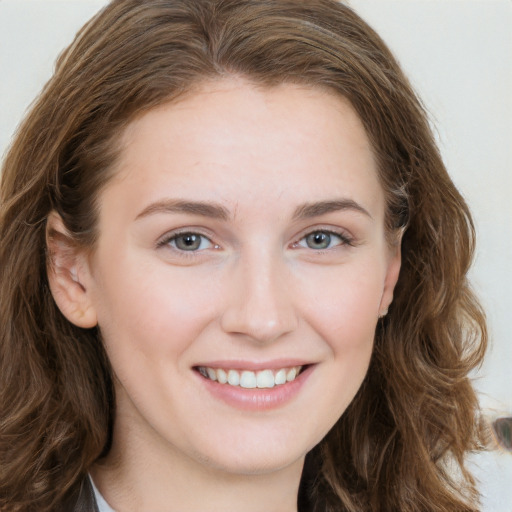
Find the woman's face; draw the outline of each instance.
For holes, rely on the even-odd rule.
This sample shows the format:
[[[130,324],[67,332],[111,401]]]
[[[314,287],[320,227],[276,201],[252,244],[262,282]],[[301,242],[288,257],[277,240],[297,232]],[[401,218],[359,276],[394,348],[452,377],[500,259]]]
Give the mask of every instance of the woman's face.
[[[232,79],[209,84],[179,102],[159,107],[135,120],[125,132],[117,174],[100,195],[99,241],[84,273],[79,276],[99,324],[115,376],[117,407],[114,440],[127,455],[140,444],[150,454],[236,473],[262,473],[301,463],[305,454],[325,436],[354,397],[367,371],[378,317],[389,305],[400,265],[398,248],[387,245],[384,228],[385,203],[372,152],[361,123],[348,102],[330,93],[288,84],[273,88],[258,88],[245,81]]]

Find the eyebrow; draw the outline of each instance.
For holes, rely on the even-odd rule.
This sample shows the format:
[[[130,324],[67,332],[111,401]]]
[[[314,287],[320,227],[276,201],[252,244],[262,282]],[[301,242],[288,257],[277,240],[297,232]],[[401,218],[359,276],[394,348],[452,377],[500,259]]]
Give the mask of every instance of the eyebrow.
[[[229,217],[229,211],[224,207],[219,204],[211,202],[204,202],[183,200],[165,199],[151,204],[140,213],[137,215],[136,220],[146,217],[153,214],[162,213],[183,213],[197,215],[222,220],[227,220]]]
[[[136,220],[146,217],[153,214],[164,213],[181,213],[197,215],[210,218],[222,220],[227,220],[231,217],[228,210],[220,204],[213,202],[194,201],[175,199],[164,199],[151,204],[136,216]],[[307,219],[338,211],[352,210],[363,214],[372,219],[371,214],[363,207],[352,199],[337,199],[317,202],[306,203],[298,207],[295,211],[293,217],[294,220],[300,220]]]
[[[369,212],[357,202],[351,199],[344,199],[339,199],[308,203],[301,205],[295,210],[293,218],[297,220],[307,219],[338,211],[352,210],[363,214],[373,220],[373,218]]]

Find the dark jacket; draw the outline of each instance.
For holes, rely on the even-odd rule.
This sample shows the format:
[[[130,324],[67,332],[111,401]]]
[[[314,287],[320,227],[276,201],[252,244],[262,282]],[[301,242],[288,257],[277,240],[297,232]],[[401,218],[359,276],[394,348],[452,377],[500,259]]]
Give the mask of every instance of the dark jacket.
[[[89,477],[85,477],[80,484],[76,486],[74,490],[66,500],[62,507],[57,512],[99,512],[94,493]]]

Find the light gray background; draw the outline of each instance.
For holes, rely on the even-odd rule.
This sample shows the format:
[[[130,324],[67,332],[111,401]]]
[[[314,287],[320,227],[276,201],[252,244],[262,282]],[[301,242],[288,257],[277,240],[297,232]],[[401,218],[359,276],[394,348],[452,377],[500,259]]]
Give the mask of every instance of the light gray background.
[[[485,364],[475,377],[482,404],[490,418],[507,414],[512,416],[512,343],[509,331],[512,301],[512,0],[353,0],[349,3],[378,31],[395,53],[425,103],[436,131],[440,147],[452,177],[470,204],[477,224],[478,246],[476,262],[471,275],[474,285],[486,308],[489,320],[492,344]],[[85,21],[107,2],[103,0],[0,0],[0,154],[4,153],[23,114],[52,72],[55,59]],[[485,495],[484,503],[486,512],[512,512],[512,454],[498,453],[477,458],[475,465]]]

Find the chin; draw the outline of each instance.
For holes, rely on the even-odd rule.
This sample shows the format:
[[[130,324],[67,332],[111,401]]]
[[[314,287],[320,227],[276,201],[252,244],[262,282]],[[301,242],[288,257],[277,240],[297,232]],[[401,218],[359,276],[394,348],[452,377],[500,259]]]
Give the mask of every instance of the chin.
[[[244,456],[237,454],[231,457],[213,458],[206,458],[201,461],[204,465],[218,472],[222,472],[231,475],[238,475],[242,476],[255,475],[267,475],[278,472],[297,464],[302,465],[305,457],[305,453],[293,457],[275,456],[275,454],[268,453],[263,456],[261,454],[248,454]]]
[[[301,447],[296,443],[271,442],[262,447],[261,437],[259,442],[254,443],[246,442],[241,444],[237,443],[232,443],[228,446],[218,443],[212,445],[222,449],[213,451],[210,449],[206,452],[196,452],[196,459],[204,466],[213,470],[235,475],[264,475],[276,472],[296,464],[302,465],[306,454],[314,445]]]

